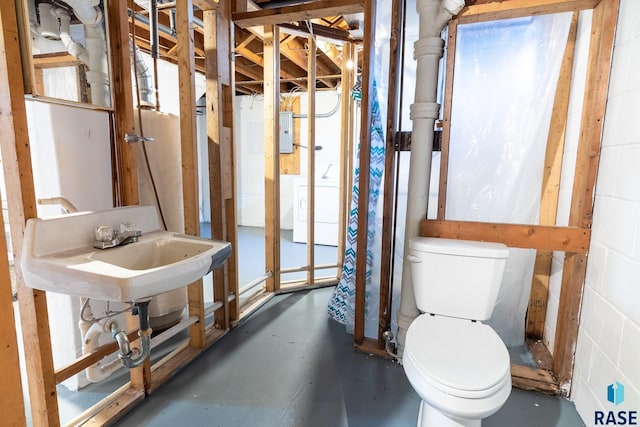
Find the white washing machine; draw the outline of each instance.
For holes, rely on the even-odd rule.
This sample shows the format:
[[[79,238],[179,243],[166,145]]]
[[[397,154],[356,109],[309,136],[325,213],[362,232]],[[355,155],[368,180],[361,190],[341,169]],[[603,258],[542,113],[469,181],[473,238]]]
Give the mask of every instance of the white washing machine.
[[[315,225],[314,229],[315,233],[315,243],[323,245],[338,246],[340,193],[339,182],[334,180],[326,180],[318,179],[315,184]],[[299,243],[307,243],[307,202],[308,186],[305,178],[299,178],[294,181],[294,204],[293,227],[293,241]]]

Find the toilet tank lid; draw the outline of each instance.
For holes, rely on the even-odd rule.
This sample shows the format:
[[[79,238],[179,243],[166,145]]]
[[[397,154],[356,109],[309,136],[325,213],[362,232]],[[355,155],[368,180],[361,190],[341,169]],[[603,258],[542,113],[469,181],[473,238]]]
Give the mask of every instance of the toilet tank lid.
[[[409,247],[411,250],[429,253],[464,256],[475,257],[504,259],[508,257],[509,253],[508,247],[502,243],[486,242],[463,240],[429,237],[417,237],[410,240]]]

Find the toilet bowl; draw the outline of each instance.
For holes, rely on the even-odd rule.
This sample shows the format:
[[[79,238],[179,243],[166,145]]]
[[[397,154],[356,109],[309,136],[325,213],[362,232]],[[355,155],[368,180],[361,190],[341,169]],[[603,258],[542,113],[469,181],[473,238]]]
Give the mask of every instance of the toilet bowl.
[[[403,364],[408,380],[422,400],[418,417],[418,427],[480,427],[482,420],[499,410],[509,397],[511,390],[510,357],[506,347],[495,331],[489,326],[481,323],[491,316],[500,286],[509,249],[503,244],[421,237],[410,240],[408,259],[411,263],[411,272],[417,308],[422,312],[411,324],[407,331],[404,347]]]
[[[422,400],[417,425],[430,427],[481,426],[481,419],[491,415],[503,406],[511,391],[510,359],[507,349],[497,334],[488,325],[463,319],[458,319],[424,314],[415,319],[408,330],[403,358],[404,370],[411,385]]]

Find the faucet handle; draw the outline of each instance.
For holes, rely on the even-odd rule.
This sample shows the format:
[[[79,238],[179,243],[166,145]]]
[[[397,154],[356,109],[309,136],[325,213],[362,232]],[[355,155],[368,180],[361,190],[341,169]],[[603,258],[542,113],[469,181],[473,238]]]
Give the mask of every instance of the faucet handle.
[[[103,225],[96,228],[94,233],[95,235],[95,239],[96,241],[105,242],[112,241],[115,236],[116,231],[110,226]]]
[[[130,221],[125,221],[120,224],[120,233],[135,231],[137,230],[137,227],[135,223]]]

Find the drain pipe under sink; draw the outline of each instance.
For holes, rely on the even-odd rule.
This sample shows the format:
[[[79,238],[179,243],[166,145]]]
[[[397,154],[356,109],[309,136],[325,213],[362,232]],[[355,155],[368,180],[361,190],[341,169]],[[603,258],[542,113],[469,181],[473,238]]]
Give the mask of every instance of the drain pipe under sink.
[[[415,101],[410,108],[410,117],[413,123],[406,218],[401,296],[398,317],[398,332],[397,336],[398,348],[397,355],[401,363],[407,329],[410,324],[419,314],[416,304],[411,277],[410,264],[406,258],[409,252],[409,240],[419,235],[420,224],[426,217],[428,202],[434,130],[434,124],[439,115],[440,106],[437,102],[437,91],[439,64],[444,52],[444,41],[441,37],[441,32],[453,16],[457,14],[465,5],[464,0],[416,0],[416,8],[419,15],[419,37],[414,46],[414,57],[417,61]]]

